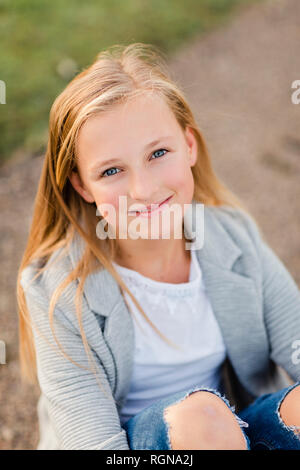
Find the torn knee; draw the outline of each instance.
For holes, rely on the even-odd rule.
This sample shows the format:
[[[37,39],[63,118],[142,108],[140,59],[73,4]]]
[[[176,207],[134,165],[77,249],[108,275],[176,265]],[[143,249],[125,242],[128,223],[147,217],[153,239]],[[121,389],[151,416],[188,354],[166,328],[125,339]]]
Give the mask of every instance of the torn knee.
[[[300,385],[298,385],[287,393],[287,394],[283,399],[279,407],[278,412],[278,416],[283,425],[288,429],[291,430],[300,438]]]
[[[236,416],[223,400],[215,394],[201,390],[193,392],[187,396],[183,397],[181,401],[171,405],[165,409],[164,417],[168,427],[170,449],[183,449],[247,449],[247,443]]]

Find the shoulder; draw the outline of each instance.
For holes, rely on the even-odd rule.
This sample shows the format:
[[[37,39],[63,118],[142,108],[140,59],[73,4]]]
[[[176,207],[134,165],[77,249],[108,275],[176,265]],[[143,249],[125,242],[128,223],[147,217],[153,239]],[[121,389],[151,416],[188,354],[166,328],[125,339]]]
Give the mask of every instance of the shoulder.
[[[32,261],[21,271],[20,282],[25,292],[31,293],[34,297],[40,294],[49,296],[57,286],[59,282],[63,280],[72,268],[68,254],[61,248],[55,250],[46,262],[42,259],[36,259]]]
[[[264,234],[254,218],[249,213],[242,209],[225,205],[220,206],[205,206],[205,213],[211,218],[221,225],[235,242],[243,247],[250,246],[255,249],[258,249],[260,244],[265,243],[266,241]]]
[[[43,316],[48,314],[51,299],[56,290],[67,277],[73,268],[69,255],[64,248],[59,248],[53,252],[49,259],[45,262],[41,259],[34,260],[23,269],[20,276],[20,283],[24,291],[28,310],[33,316],[37,311],[37,315]],[[78,280],[72,282],[63,290],[62,295],[58,297],[54,312],[55,318],[58,318],[69,325],[74,324],[74,300]]]
[[[288,294],[291,298],[295,294],[299,298],[299,288],[287,267],[276,252],[269,244],[264,234],[253,217],[244,210],[221,205],[220,207],[209,207],[208,212],[214,219],[218,221],[230,236],[231,240],[238,246],[242,254],[235,268],[241,273],[245,273],[251,277],[260,279],[264,286],[268,286],[269,291],[273,294],[281,290],[285,285]]]

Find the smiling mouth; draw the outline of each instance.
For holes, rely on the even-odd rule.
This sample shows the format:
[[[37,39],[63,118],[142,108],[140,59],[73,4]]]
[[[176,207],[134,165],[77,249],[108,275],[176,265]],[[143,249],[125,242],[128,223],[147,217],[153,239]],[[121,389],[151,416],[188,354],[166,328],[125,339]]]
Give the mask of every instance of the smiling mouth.
[[[146,214],[150,214],[156,211],[163,205],[169,201],[172,197],[171,195],[170,197],[169,197],[160,203],[158,204],[153,204],[154,208],[152,210],[134,211],[129,211],[129,215],[137,215]]]

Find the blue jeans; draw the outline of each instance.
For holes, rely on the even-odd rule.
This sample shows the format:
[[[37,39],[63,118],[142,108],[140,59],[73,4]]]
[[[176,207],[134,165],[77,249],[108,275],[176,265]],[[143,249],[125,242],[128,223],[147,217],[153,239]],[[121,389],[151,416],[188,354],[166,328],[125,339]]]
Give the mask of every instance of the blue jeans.
[[[300,436],[299,429],[287,426],[280,417],[279,410],[281,403],[290,390],[298,386],[300,382],[296,382],[295,384],[273,393],[263,395],[258,398],[251,404],[240,412],[238,416],[234,411],[234,406],[230,406],[229,402],[226,397],[221,395],[219,391],[213,389],[201,387],[197,387],[184,391],[174,393],[165,398],[158,401],[142,410],[122,425],[126,431],[130,450],[167,450],[172,449],[170,441],[169,428],[167,423],[164,418],[164,411],[166,407],[181,401],[193,392],[201,390],[213,393],[220,397],[232,411],[239,424],[244,436],[247,446],[247,450],[268,449],[266,450],[281,449],[287,449],[300,450]]]

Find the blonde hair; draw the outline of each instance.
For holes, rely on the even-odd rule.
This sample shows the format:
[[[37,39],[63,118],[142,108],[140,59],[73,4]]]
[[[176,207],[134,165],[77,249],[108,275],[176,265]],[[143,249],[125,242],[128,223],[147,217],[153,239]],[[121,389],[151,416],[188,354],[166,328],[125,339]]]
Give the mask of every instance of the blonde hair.
[[[32,280],[36,279],[50,264],[46,264],[53,252],[62,247],[67,250],[77,231],[86,243],[86,248],[80,261],[56,289],[50,302],[49,315],[51,328],[57,344],[62,349],[55,336],[52,320],[55,303],[66,287],[73,281],[80,279],[76,292],[75,304],[77,317],[86,353],[90,358],[90,351],[81,322],[81,298],[85,281],[89,274],[100,268],[107,269],[112,275],[121,288],[122,292],[126,291],[146,320],[163,339],[170,343],[149,319],[135,298],[124,283],[112,264],[116,251],[116,242],[112,237],[102,241],[97,237],[95,228],[98,222],[95,203],[88,203],[75,191],[68,178],[71,171],[78,171],[76,165],[76,141],[80,128],[88,118],[98,113],[111,109],[114,105],[126,101],[139,93],[154,92],[165,100],[183,130],[188,126],[192,129],[198,145],[198,155],[196,164],[191,168],[194,180],[194,199],[206,205],[216,206],[225,205],[246,209],[236,196],[219,180],[213,170],[205,142],[183,93],[169,75],[166,63],[160,51],[154,45],[135,43],[127,46],[115,45],[98,54],[94,63],[80,73],[72,80],[55,100],[50,111],[48,144],[34,205],[33,217],[26,248],[19,269],[17,283],[17,298],[19,310],[19,353],[22,379],[30,383],[38,384],[36,365],[36,353],[34,345],[32,325],[20,279],[22,271],[35,260],[43,260],[43,265]],[[62,351],[65,356],[76,364],[73,360]],[[77,222],[82,220],[83,226]]]

